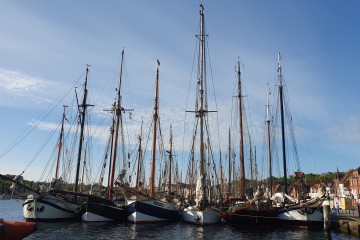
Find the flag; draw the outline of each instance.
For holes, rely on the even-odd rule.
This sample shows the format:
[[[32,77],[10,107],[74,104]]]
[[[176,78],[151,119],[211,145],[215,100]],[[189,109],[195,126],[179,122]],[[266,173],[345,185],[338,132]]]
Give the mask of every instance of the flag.
[[[64,118],[68,123],[69,121],[64,114]]]

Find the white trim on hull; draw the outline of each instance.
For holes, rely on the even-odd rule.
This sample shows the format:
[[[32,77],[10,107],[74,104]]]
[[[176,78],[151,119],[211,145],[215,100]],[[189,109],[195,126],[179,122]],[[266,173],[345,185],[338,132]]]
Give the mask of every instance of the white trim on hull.
[[[128,221],[134,223],[158,223],[170,221],[176,221],[179,216],[178,207],[171,203],[161,201],[149,198],[145,199],[139,200],[127,200],[127,206],[130,214],[127,218]]]
[[[220,212],[217,211],[211,208],[209,208],[203,211],[196,210],[195,211],[193,207],[188,207],[187,209],[186,207],[182,213],[182,219],[187,222],[190,223],[200,225],[206,225],[215,224],[220,222],[221,218]]]
[[[38,198],[34,197],[33,195],[29,195],[25,201],[23,205],[23,210],[24,218],[28,221],[54,221],[69,220],[77,218],[80,211],[81,211],[81,207],[79,205],[70,203],[64,200],[55,197],[50,195],[42,196]]]
[[[278,219],[288,221],[305,221],[303,222],[310,221],[323,221],[323,215],[319,210],[310,208],[299,208],[301,209],[292,210],[283,212],[283,213],[278,214]]]
[[[156,223],[165,222],[168,220],[155,217],[138,212],[133,212],[135,213],[130,214],[127,218],[128,221],[132,223]]]
[[[89,212],[85,212],[82,216],[82,220],[86,222],[106,222],[115,221],[112,219],[108,218]]]
[[[319,229],[323,228],[323,213],[317,209],[311,208],[301,208],[297,209],[286,211],[282,213],[279,213],[277,217],[277,221],[278,225],[284,226],[288,226],[298,228],[302,228],[307,229],[311,228],[315,229]]]

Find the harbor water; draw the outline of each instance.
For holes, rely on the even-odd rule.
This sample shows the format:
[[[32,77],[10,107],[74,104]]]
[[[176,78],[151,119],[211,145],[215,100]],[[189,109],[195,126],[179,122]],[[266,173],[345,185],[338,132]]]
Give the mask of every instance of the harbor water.
[[[222,223],[215,225],[201,227],[181,222],[165,224],[151,224],[141,225],[118,223],[85,223],[80,221],[78,222],[49,223],[38,223],[38,230],[27,238],[28,240],[33,239],[94,239],[98,240],[103,239],[168,239],[174,240],[179,239],[183,240],[192,239],[216,239],[220,240],[231,239],[241,239],[254,240],[262,239],[266,240],[277,239],[292,239],[296,240],[303,239],[356,239],[358,238],[332,231],[328,233],[321,231],[292,229],[275,227],[263,227],[253,228],[245,227],[237,229]],[[11,200],[0,200],[0,218],[11,221],[24,221],[22,211],[22,206],[23,200],[9,199]]]

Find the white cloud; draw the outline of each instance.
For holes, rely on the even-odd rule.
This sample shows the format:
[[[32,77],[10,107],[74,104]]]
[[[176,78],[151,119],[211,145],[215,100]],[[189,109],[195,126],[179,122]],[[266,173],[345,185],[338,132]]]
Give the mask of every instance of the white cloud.
[[[4,69],[0,69],[0,91],[10,96],[23,98],[24,102],[29,104],[29,98],[31,102],[36,103],[50,102],[51,93],[51,89],[57,89],[55,83],[51,81],[44,80],[40,78],[34,77],[21,72],[18,72]]]
[[[2,69],[0,69],[0,86],[3,88],[16,94],[22,95],[26,93],[35,91],[36,92],[41,90],[45,88],[47,84],[47,82],[43,80],[33,77],[23,73],[8,70]]]

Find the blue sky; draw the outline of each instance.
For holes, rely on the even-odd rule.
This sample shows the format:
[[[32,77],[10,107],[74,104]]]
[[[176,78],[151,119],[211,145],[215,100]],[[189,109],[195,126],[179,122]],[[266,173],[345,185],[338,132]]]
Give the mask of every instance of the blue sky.
[[[126,96],[137,120],[151,117],[156,58],[160,60],[160,106],[165,135],[167,140],[169,123],[173,124],[176,150],[183,150],[184,110],[194,105],[186,105],[189,83],[193,69],[193,61],[199,22],[199,1],[170,1],[166,0],[150,1],[35,1],[2,1],[0,11],[0,98],[1,120],[0,154],[5,150],[27,127],[57,99],[61,98],[75,82],[82,79],[86,64],[91,64],[91,78],[95,87],[105,86],[119,68],[121,50],[125,48],[127,88],[131,89]],[[360,46],[360,33],[357,26],[360,21],[359,9],[360,3],[354,0],[344,1],[307,0],[301,1],[203,1],[211,62],[211,72],[215,88],[218,109],[220,146],[225,152],[227,147],[227,132],[231,121],[230,117],[232,97],[236,80],[234,69],[238,56],[243,64],[242,75],[250,113],[254,143],[257,147],[259,160],[266,153],[262,153],[266,94],[266,83],[274,86],[276,78],[276,60],[278,50],[282,55],[283,72],[296,126],[301,169],[306,173],[319,173],[336,170],[345,171],[359,166],[360,124],[360,114],[358,100]],[[20,174],[28,164],[51,127],[36,130],[14,149],[0,159],[0,173]],[[24,174],[25,178],[37,180],[47,160],[45,155],[35,160]],[[56,123],[62,111],[62,104],[68,104],[65,99],[46,121],[47,124]],[[95,105],[104,105],[94,96]]]

